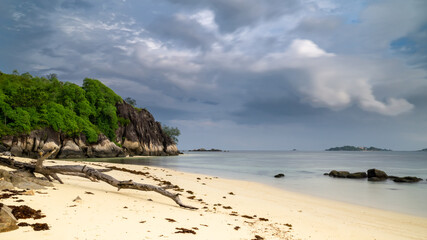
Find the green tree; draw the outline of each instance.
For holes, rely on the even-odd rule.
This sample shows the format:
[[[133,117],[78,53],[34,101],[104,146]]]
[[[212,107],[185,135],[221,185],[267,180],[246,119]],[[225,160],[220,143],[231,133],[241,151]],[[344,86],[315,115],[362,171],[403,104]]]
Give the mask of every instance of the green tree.
[[[131,98],[132,97],[128,97],[124,99],[125,102],[133,106],[134,107],[136,107],[137,104],[135,99]]]
[[[171,127],[162,124],[162,129],[165,134],[170,137],[175,144],[179,143],[178,142],[178,136],[181,134],[179,129],[176,127]]]
[[[0,137],[6,135],[15,135],[46,127],[50,127],[69,136],[77,136],[82,133],[85,135],[88,142],[92,143],[98,141],[98,136],[101,132],[114,141],[115,139],[115,132],[118,127],[118,119],[116,111],[116,104],[123,101],[120,96],[116,94],[109,88],[96,79],[85,79],[82,87],[69,82],[64,83],[58,80],[56,74],[51,74],[46,77],[33,77],[28,73],[20,74],[16,71],[12,74],[5,74],[0,72]]]

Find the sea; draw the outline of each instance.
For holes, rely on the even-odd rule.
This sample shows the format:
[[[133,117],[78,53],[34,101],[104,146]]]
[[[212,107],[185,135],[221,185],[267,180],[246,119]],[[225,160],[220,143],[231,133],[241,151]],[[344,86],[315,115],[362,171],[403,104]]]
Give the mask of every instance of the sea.
[[[311,152],[297,151],[229,151],[225,152],[185,152],[180,156],[157,157],[129,158],[99,159],[87,159],[94,161],[104,161],[116,163],[131,164],[168,168],[180,171],[209,175],[224,178],[258,182],[289,191],[369,207],[423,217],[427,217],[427,152],[377,151],[373,152],[365,151],[356,152],[334,151]],[[390,180],[379,182],[371,182],[364,179],[339,179],[323,175],[333,170],[343,170],[351,172],[362,172],[372,168],[383,170],[389,175],[398,176],[416,176],[424,180],[417,183],[396,183]],[[284,178],[273,178],[278,173],[286,174]]]

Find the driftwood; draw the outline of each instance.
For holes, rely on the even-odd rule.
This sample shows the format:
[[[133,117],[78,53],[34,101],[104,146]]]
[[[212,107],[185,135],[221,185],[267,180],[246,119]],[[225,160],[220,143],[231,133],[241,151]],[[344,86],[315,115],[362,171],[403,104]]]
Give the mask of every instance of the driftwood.
[[[33,174],[38,173],[43,175],[51,182],[52,178],[63,184],[63,181],[59,178],[57,174],[70,175],[87,178],[93,181],[99,180],[118,188],[118,190],[123,189],[133,189],[143,191],[154,191],[173,200],[181,207],[191,209],[197,209],[197,208],[184,204],[180,199],[178,194],[171,193],[164,188],[153,185],[134,182],[132,180],[126,181],[120,181],[111,176],[104,173],[103,172],[111,171],[111,169],[97,169],[84,165],[66,165],[44,166],[42,162],[57,151],[55,149],[45,154],[40,154],[40,156],[35,163],[27,163],[16,160],[10,157],[0,157],[0,165],[6,166],[10,168],[29,172]]]

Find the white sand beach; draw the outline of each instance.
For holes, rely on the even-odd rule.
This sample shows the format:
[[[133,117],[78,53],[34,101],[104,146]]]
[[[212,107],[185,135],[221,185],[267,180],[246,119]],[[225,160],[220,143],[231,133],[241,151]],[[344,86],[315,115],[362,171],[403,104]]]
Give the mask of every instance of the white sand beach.
[[[184,203],[197,207],[198,211],[181,208],[170,199],[154,192],[144,192],[126,189],[119,190],[103,182],[92,182],[84,178],[72,176],[60,176],[65,184],[54,183],[55,187],[36,191],[34,195],[19,195],[15,198],[2,199],[2,203],[16,206],[25,204],[36,210],[41,210],[47,217],[35,220],[23,219],[18,222],[37,223],[47,223],[51,229],[44,231],[35,231],[30,227],[21,227],[15,231],[0,233],[0,239],[8,240],[37,239],[156,239],[313,239],[317,240],[336,239],[374,239],[378,240],[427,239],[427,218],[416,217],[338,202],[290,192],[253,182],[232,180],[159,168],[134,165],[126,165],[106,163],[95,163],[101,166],[113,166],[150,173],[151,177],[115,170],[108,173],[120,180],[131,180],[144,183],[159,184],[153,178],[169,181],[183,189],[181,198]],[[46,164],[75,164],[77,163],[49,159]],[[195,233],[179,233],[181,227]],[[77,162],[94,167],[93,163]],[[78,196],[82,200],[74,201]]]

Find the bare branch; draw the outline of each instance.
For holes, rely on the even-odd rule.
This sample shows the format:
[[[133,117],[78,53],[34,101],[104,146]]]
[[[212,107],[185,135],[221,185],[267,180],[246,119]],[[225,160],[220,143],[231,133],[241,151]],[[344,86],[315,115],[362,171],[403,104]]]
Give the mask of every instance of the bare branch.
[[[66,165],[46,166],[34,164],[26,163],[7,158],[0,157],[0,164],[11,168],[30,172],[34,173],[35,172],[39,173],[43,175],[49,179],[51,177],[63,184],[61,179],[56,175],[58,174],[73,175],[86,178],[99,180],[107,183],[113,186],[118,188],[118,190],[123,189],[133,189],[143,191],[153,191],[172,199],[176,203],[180,206],[184,208],[193,209],[198,209],[196,208],[185,204],[179,199],[179,194],[175,194],[170,192],[163,188],[154,185],[138,183],[131,180],[125,181],[120,181],[109,175],[103,173],[102,170],[100,171],[91,167],[79,165]]]

